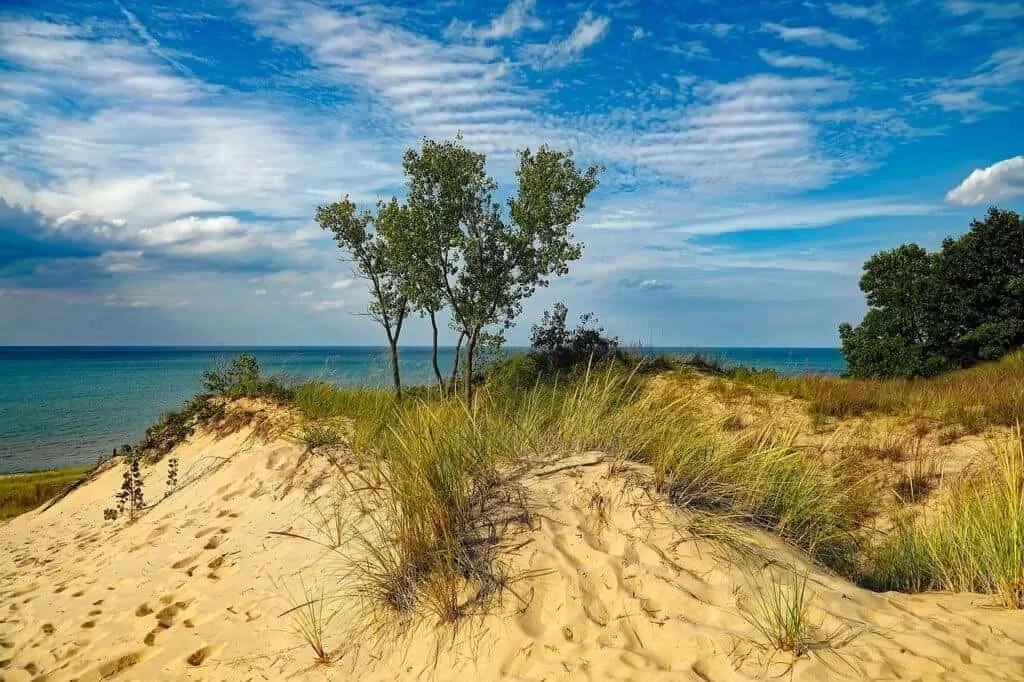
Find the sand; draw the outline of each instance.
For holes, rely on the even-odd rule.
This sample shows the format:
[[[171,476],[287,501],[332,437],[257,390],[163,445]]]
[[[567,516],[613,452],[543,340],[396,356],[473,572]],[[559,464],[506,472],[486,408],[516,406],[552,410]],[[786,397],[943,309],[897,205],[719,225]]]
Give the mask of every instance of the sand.
[[[176,449],[182,485],[163,500],[166,470],[163,462],[146,471],[147,503],[160,501],[134,523],[102,519],[122,478],[120,468],[109,469],[48,510],[32,512],[0,525],[0,677],[4,680],[393,680],[397,679],[624,680],[742,680],[781,676],[787,679],[1024,680],[1024,614],[995,608],[984,594],[875,594],[809,565],[801,555],[770,537],[750,531],[742,556],[705,537],[723,529],[713,519],[678,510],[649,491],[642,467],[616,468],[600,453],[583,453],[535,464],[520,480],[534,512],[531,527],[520,527],[505,539],[503,553],[512,581],[488,614],[465,619],[456,630],[424,623],[408,631],[370,638],[358,617],[359,603],[348,596],[333,600],[348,581],[345,569],[361,550],[353,542],[344,560],[327,548],[292,536],[315,535],[317,509],[330,509],[333,501],[358,524],[368,522],[351,479],[338,474],[352,463],[309,453],[285,437],[263,441],[249,427],[223,438],[202,432]],[[793,573],[806,575],[820,647],[800,658],[768,648],[746,614],[755,609],[757,589],[775,580],[785,584]],[[341,607],[323,638],[333,663],[320,665],[285,611],[320,593]]]

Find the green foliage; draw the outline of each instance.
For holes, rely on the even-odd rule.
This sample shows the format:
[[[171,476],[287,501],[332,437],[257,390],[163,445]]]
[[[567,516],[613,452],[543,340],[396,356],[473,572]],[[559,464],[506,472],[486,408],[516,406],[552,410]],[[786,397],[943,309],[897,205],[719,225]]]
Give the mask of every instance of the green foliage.
[[[169,494],[175,490],[178,485],[179,461],[177,457],[172,457],[168,459],[167,466],[167,475],[166,482],[167,494]]]
[[[860,285],[870,309],[860,325],[841,324],[839,331],[850,377],[925,377],[999,357],[1024,344],[1024,225],[1018,213],[991,208],[983,221],[972,221],[970,231],[956,239],[947,238],[938,252],[930,253],[913,243],[875,254],[865,263]]]
[[[585,364],[598,363],[609,358],[615,357],[618,349],[618,339],[614,337],[605,337],[603,328],[595,326],[598,319],[590,312],[580,315],[577,327],[571,330],[566,327],[567,307],[560,302],[554,305],[551,311],[545,311],[539,324],[532,326],[531,343],[531,354],[537,363],[552,373]]]
[[[323,229],[332,232],[334,239],[352,263],[356,274],[369,282],[371,298],[367,314],[384,328],[391,352],[392,378],[396,395],[401,395],[401,382],[397,346],[403,325],[410,311],[410,286],[406,282],[405,270],[409,265],[411,256],[392,244],[402,235],[409,231],[412,216],[408,208],[392,198],[390,202],[378,202],[376,213],[366,210],[359,212],[355,204],[346,196],[341,201],[318,207],[315,218]]]
[[[522,150],[517,171],[520,192],[508,202],[510,220],[506,220],[493,196],[498,184],[486,174],[485,156],[466,148],[458,138],[444,142],[424,141],[421,150],[409,150],[403,160],[409,188],[409,207],[417,227],[413,232],[415,241],[407,251],[417,263],[406,257],[419,299],[432,306],[441,300],[449,307],[453,323],[466,342],[465,370],[467,399],[471,399],[476,357],[482,337],[488,327],[509,328],[521,311],[523,302],[539,287],[547,286],[551,277],[566,274],[569,262],[579,259],[582,248],[570,232],[590,192],[597,186],[598,167],[580,171],[569,153],[542,147],[535,153]]]
[[[203,385],[208,394],[232,398],[249,397],[282,400],[289,397],[289,389],[277,377],[264,377],[261,373],[261,369],[255,357],[249,353],[239,353],[229,364],[212,367],[203,374]],[[201,394],[192,400],[205,402],[205,396]],[[186,409],[187,413],[197,411],[201,408],[197,405],[192,409]],[[172,416],[165,416],[164,421],[169,420]]]
[[[79,482],[89,475],[91,467],[78,468],[4,475],[0,475],[0,521],[16,516],[39,506],[70,486]]]

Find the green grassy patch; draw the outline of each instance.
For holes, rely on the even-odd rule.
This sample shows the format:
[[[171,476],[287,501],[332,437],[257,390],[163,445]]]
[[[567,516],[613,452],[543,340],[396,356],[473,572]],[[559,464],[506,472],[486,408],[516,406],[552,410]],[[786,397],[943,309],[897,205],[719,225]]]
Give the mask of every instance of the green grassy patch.
[[[87,475],[91,467],[76,468],[5,475],[0,475],[0,520],[11,518],[41,505],[63,490],[67,485],[77,482]]]

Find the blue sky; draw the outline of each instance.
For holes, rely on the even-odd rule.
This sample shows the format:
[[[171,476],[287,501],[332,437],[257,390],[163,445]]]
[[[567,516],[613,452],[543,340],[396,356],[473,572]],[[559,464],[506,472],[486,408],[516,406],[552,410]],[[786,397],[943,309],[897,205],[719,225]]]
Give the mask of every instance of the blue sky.
[[[536,295],[510,340],[522,343],[542,309],[563,298],[573,314],[593,309],[612,334],[659,345],[836,345],[838,322],[859,320],[864,306],[857,284],[861,264],[872,252],[914,240],[931,249],[993,205],[1022,211],[1024,191],[1024,2],[1012,0],[917,0],[910,2],[652,2],[450,1],[417,3],[264,1],[154,3],[114,1],[4,3],[0,24],[0,344],[378,344],[384,337],[363,315],[366,295],[312,219],[316,206],[348,194],[362,203],[401,192],[401,151],[422,138],[463,134],[469,145],[488,154],[489,168],[505,189],[512,187],[514,150],[543,143],[572,148],[579,159],[608,167],[575,232],[587,247],[569,275]],[[429,327],[416,319],[405,334],[408,343],[426,343]]]

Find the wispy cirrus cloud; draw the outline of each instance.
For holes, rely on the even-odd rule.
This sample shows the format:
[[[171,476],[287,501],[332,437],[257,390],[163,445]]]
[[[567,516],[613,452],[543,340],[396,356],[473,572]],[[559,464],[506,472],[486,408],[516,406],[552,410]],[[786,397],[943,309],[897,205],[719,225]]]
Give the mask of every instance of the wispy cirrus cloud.
[[[814,56],[786,54],[770,50],[762,49],[757,51],[759,57],[772,67],[784,69],[799,69],[829,71],[835,68],[832,64]]]
[[[945,9],[950,13],[957,16],[973,16],[992,21],[1005,21],[1024,17],[1024,3],[1014,0],[1001,2],[972,0],[947,0],[944,4]]]
[[[971,75],[960,78],[938,78],[937,86],[930,95],[932,101],[946,111],[956,112],[970,118],[982,113],[1006,109],[1021,100],[1019,84],[1024,82],[1024,47],[1011,47],[996,50],[989,58],[977,67]]]
[[[579,59],[585,51],[605,37],[611,24],[610,19],[587,10],[580,17],[571,33],[563,39],[555,38],[544,44],[527,45],[523,51],[524,55],[538,66],[545,67],[559,67],[568,65]]]
[[[889,20],[889,13],[885,6],[881,3],[876,3],[872,5],[862,5],[842,2],[840,3],[827,3],[826,7],[830,13],[839,18],[853,20],[863,20],[878,25],[886,24]]]
[[[505,10],[488,24],[477,28],[472,23],[454,19],[445,30],[445,35],[450,38],[469,38],[482,41],[508,39],[525,30],[536,31],[544,28],[544,23],[535,14],[536,0],[511,0]]]
[[[764,22],[761,30],[774,34],[784,41],[789,42],[798,42],[815,47],[833,47],[848,51],[859,50],[864,48],[857,39],[816,26],[803,26],[793,27],[771,22]]]
[[[955,135],[962,121],[1012,123],[1021,99],[1021,54],[1010,30],[1018,17],[1009,1],[949,0],[940,24],[984,24],[992,45],[947,41],[933,45],[906,32],[901,60],[874,49],[924,9],[862,0],[750,8],[708,5],[701,14],[647,8],[582,7],[514,0],[489,7],[476,3],[413,5],[388,1],[244,0],[226,5],[184,3],[176,13],[129,0],[91,8],[29,6],[0,15],[0,192],[0,281],[0,316],[24,320],[33,300],[74,320],[73,306],[94,305],[97,316],[176,314],[175,323],[223,329],[225,296],[239,312],[231,332],[270,341],[253,321],[272,308],[279,342],[335,338],[338,315],[361,309],[364,290],[336,261],[337,248],[311,221],[312,208],[347,193],[363,204],[401,191],[401,152],[424,136],[439,138],[461,133],[469,145],[485,153],[503,189],[512,188],[514,151],[544,143],[572,149],[580,162],[608,166],[578,228],[588,255],[547,296],[638,295],[682,305],[697,291],[708,298],[784,302],[821,298],[824,282],[859,306],[855,277],[866,251],[906,237],[906,226],[922,226],[985,197],[1018,198],[1015,157],[979,170],[944,197],[905,177],[890,191],[885,161],[909,136],[919,139],[914,154],[929,159],[922,178],[948,159],[950,144],[931,157],[927,134]],[[344,341],[374,342],[373,329],[357,320]],[[914,174],[921,163],[903,156],[895,168]],[[855,247],[842,240],[853,232],[866,236]],[[193,342],[223,340],[215,335],[187,337]],[[972,155],[985,154],[975,134]]]

